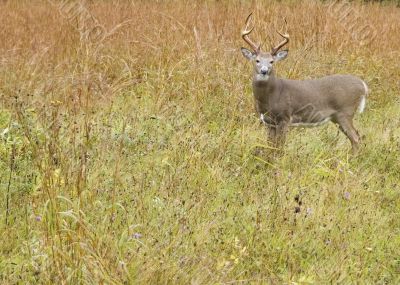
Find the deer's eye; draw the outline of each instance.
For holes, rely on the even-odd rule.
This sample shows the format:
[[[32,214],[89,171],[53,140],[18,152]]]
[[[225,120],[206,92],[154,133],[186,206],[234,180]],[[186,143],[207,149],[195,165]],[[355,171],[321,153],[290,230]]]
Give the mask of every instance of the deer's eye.
[[[273,64],[275,62],[272,60],[271,59],[270,64]]]
[[[256,63],[260,63],[260,59],[259,61],[257,58]]]

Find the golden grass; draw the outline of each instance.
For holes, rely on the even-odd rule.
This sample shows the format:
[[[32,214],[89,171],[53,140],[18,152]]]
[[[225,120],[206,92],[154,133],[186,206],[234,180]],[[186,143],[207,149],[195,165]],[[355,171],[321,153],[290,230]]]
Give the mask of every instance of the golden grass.
[[[352,4],[359,26],[370,24],[377,32],[376,38],[362,47],[323,3],[312,1],[217,1],[142,1],[86,2],[85,7],[110,32],[102,42],[94,44],[81,39],[76,19],[69,20],[62,16],[55,5],[42,1],[4,1],[0,3],[0,94],[3,107],[0,112],[0,159],[2,199],[0,203],[1,240],[0,283],[91,284],[321,284],[329,283],[398,284],[400,276],[399,128],[400,54],[400,9],[390,4]],[[279,39],[273,31],[282,28],[285,16],[291,38],[289,58],[277,67],[279,76],[302,79],[337,73],[352,73],[365,79],[371,90],[365,113],[357,118],[357,126],[365,138],[360,156],[349,160],[349,144],[333,125],[311,130],[295,129],[290,133],[286,147],[278,159],[272,159],[265,133],[254,114],[250,83],[251,69],[240,53],[240,32],[245,16],[254,9],[257,23],[255,37],[263,41],[265,48]]]

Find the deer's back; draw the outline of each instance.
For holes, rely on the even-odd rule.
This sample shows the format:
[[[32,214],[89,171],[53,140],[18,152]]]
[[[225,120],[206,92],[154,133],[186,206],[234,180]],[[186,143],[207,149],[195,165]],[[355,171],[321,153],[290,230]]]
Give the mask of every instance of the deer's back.
[[[292,109],[298,109],[303,107],[308,104],[313,105],[320,110],[335,111],[347,108],[350,110],[356,110],[362,96],[366,95],[366,89],[365,85],[361,79],[355,76],[349,75],[331,75],[319,79],[301,80],[283,80],[286,91],[289,95]]]

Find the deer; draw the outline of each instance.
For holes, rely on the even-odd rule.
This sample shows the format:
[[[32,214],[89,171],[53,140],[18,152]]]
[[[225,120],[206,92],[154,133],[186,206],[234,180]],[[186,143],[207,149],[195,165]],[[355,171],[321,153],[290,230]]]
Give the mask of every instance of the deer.
[[[334,122],[350,141],[354,155],[359,151],[360,137],[352,122],[356,112],[362,113],[365,109],[368,86],[362,79],[352,75],[335,74],[316,79],[298,80],[279,78],[275,76],[274,64],[287,58],[289,49],[281,49],[289,43],[289,34],[275,31],[284,39],[268,52],[261,51],[261,44],[255,44],[249,36],[255,27],[249,28],[249,23],[252,13],[250,13],[246,19],[244,28],[241,33],[242,39],[250,46],[251,50],[242,47],[241,51],[244,57],[253,64],[253,76],[252,85],[255,108],[260,117],[260,121],[267,127],[270,141],[276,146],[280,146],[284,144],[287,132],[290,127],[308,127],[319,126],[329,122]]]

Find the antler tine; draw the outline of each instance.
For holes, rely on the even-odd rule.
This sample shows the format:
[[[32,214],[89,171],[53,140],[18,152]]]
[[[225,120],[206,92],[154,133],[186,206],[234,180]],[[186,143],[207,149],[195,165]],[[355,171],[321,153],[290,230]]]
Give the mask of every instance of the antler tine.
[[[278,46],[272,48],[271,53],[274,55],[284,46],[289,43],[289,35],[287,33],[283,34],[281,33],[277,30],[276,32],[282,37],[285,39],[277,45]],[[285,24],[287,28],[287,22],[285,16],[283,19],[285,23]]]
[[[258,53],[260,50],[260,43],[258,46],[252,41],[250,39],[248,35],[253,31],[254,27],[254,26],[250,29],[248,29],[250,19],[253,13],[251,13],[247,16],[246,20],[245,25],[245,30],[243,30],[241,34],[243,39],[254,51],[254,52]]]
[[[284,40],[277,45],[278,46],[272,48],[271,53],[274,55],[284,46],[289,43],[289,35],[287,34],[283,34],[278,31],[277,32],[280,36],[284,38]]]

